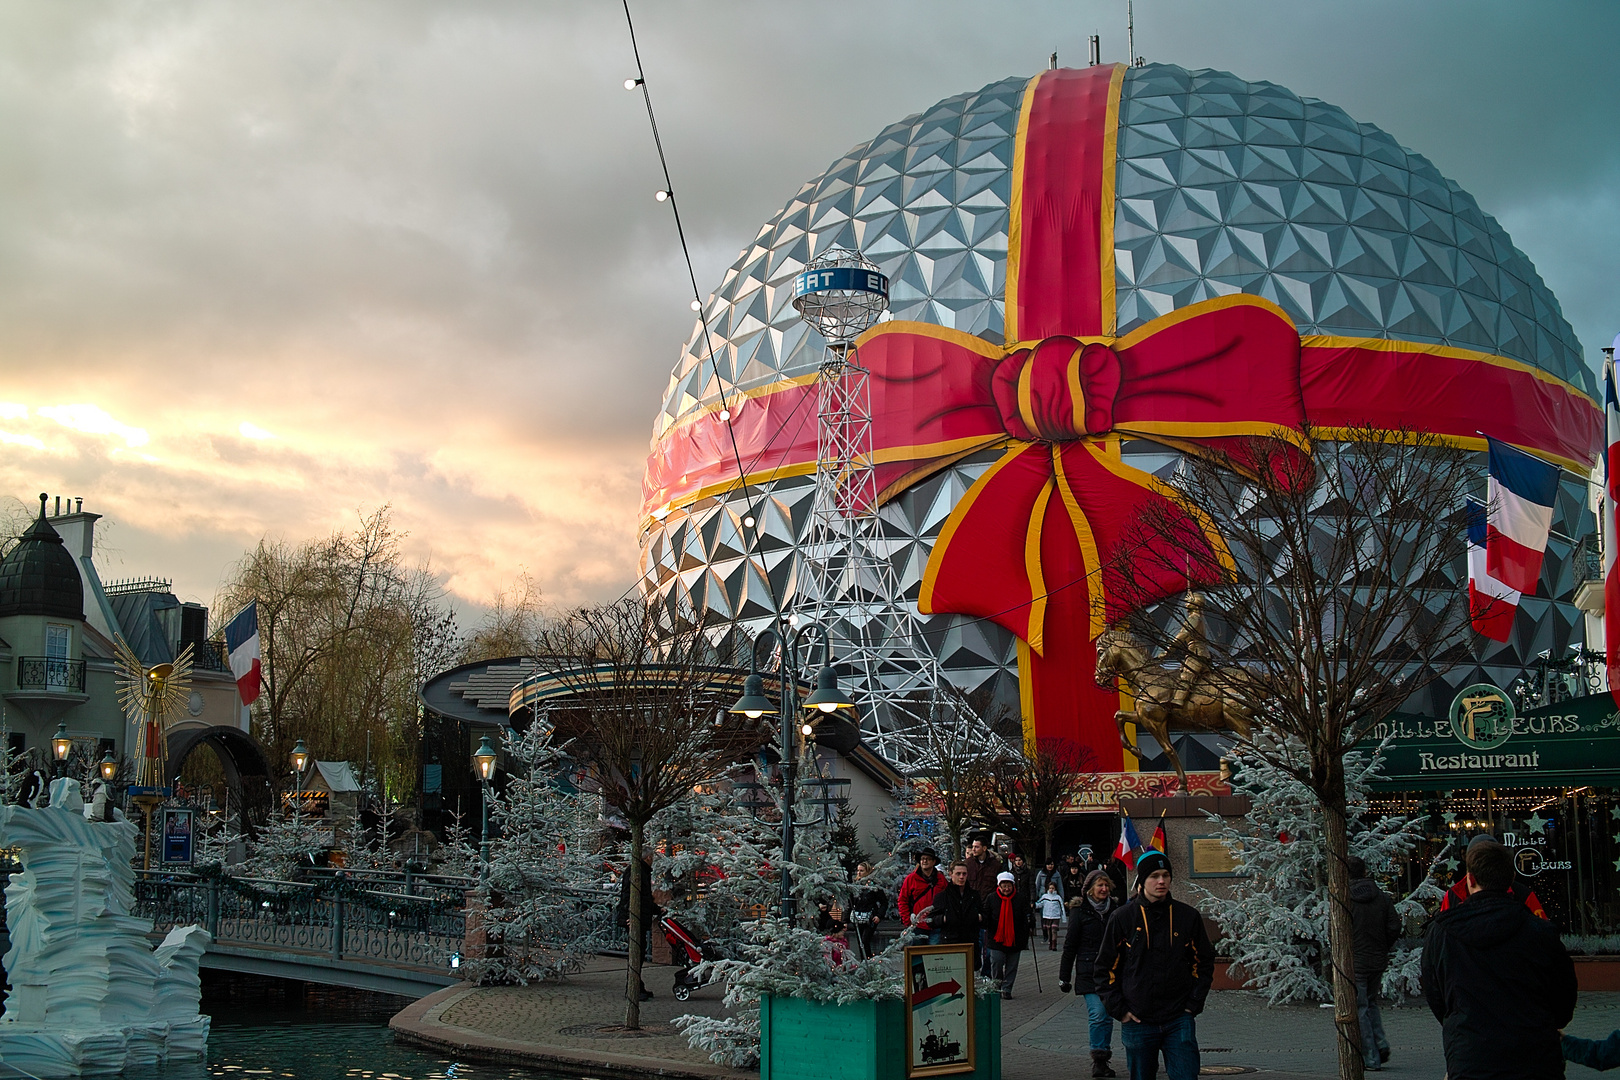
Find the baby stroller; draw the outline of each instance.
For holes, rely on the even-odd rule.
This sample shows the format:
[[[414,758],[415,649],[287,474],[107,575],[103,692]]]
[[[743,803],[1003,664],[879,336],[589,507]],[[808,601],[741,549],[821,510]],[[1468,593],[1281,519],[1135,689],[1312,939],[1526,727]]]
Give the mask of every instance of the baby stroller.
[[[671,948],[673,960],[677,967],[673,985],[673,995],[679,1001],[687,1001],[692,991],[706,984],[713,979],[700,979],[693,975],[691,968],[700,962],[717,960],[726,958],[711,939],[700,939],[685,927],[675,917],[667,915],[660,919],[660,926]]]

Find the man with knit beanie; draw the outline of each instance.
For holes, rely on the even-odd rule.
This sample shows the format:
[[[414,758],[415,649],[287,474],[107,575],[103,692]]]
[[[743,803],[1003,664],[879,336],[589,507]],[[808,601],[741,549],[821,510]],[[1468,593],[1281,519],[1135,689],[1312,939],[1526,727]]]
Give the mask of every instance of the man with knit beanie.
[[[1198,910],[1170,897],[1172,874],[1168,856],[1151,850],[1136,862],[1136,895],[1108,920],[1095,965],[1107,1013],[1119,1020],[1130,1080],[1155,1080],[1159,1055],[1162,1050],[1169,1080],[1195,1080],[1201,1067],[1194,1018],[1203,1009],[1213,978],[1213,949]]]

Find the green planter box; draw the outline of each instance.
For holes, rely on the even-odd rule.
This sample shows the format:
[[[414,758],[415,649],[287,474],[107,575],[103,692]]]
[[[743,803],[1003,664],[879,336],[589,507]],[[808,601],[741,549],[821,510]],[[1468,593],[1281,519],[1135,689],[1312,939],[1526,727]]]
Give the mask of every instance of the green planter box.
[[[760,1080],[902,1080],[905,1076],[905,1006],[902,1000],[863,1001],[842,1005],[801,999],[766,996],[760,1003],[761,1051]],[[954,1075],[975,1080],[1001,1080],[1001,1011],[999,995],[979,996],[975,1007],[976,1071]]]

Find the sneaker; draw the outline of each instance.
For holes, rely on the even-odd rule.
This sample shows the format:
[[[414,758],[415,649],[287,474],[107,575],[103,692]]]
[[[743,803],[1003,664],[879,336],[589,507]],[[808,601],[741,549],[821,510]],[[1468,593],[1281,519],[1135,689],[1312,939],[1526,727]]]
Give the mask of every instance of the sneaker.
[[[643,989],[640,994],[640,1001],[647,1001],[653,999],[655,995],[649,990]]]
[[[1001,990],[1001,999],[1008,1000],[1012,999],[1013,995],[1010,990]]]
[[[1380,1057],[1380,1065],[1387,1063],[1390,1060],[1391,1052],[1390,1048],[1386,1046],[1379,1049]]]

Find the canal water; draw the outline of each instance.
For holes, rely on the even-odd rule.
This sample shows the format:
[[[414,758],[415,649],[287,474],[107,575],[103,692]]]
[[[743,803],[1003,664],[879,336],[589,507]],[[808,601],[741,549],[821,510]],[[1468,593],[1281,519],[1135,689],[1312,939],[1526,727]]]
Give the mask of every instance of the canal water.
[[[387,1025],[389,1018],[409,1003],[406,999],[310,985],[206,972],[202,1008],[212,1019],[206,1064],[193,1062],[127,1072],[126,1080],[204,1080],[208,1078],[291,1080],[557,1080],[558,1075],[508,1066],[465,1063],[442,1054],[397,1043]]]

